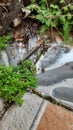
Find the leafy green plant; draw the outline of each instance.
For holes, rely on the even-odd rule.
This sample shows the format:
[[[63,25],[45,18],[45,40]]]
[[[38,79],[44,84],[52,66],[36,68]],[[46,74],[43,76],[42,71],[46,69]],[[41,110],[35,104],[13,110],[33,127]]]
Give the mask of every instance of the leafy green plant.
[[[50,28],[54,28],[60,31],[64,37],[65,40],[68,40],[69,38],[69,34],[72,29],[73,25],[73,13],[72,15],[73,8],[73,4],[71,3],[67,4],[65,0],[60,0],[58,5],[56,4],[52,4],[48,5],[47,2],[47,0],[40,0],[40,2],[38,2],[35,0],[35,1],[31,3],[32,4],[27,7],[27,8],[32,11],[33,15],[35,15],[33,12],[35,11],[36,13],[36,19],[40,21],[39,22],[43,23],[42,24],[42,27],[40,31],[40,33],[43,33],[46,29]]]
[[[28,89],[30,89],[37,86],[35,74],[35,68],[30,61],[27,60],[25,61],[20,65],[19,65],[16,67],[11,66],[11,67],[4,66],[0,66],[0,98],[3,98],[4,100],[7,104],[12,104],[10,103],[14,102],[20,105],[23,103],[22,97],[23,95],[27,90]]]
[[[3,36],[1,37],[0,35],[0,51],[6,48],[7,47],[7,43],[11,38],[11,36],[9,35],[5,36]]]

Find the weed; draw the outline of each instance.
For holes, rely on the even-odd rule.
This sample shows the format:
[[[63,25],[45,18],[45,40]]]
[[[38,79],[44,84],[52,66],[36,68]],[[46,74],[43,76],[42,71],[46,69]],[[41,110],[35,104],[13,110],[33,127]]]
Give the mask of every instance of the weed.
[[[38,2],[35,0],[33,0],[31,4],[31,6],[30,4],[27,8],[32,11],[32,14],[35,10],[36,14],[36,19],[40,21],[39,22],[43,23],[42,24],[42,27],[40,31],[40,33],[43,33],[46,29],[50,28],[54,28],[60,31],[61,37],[62,35],[65,41],[66,39],[66,42],[69,38],[69,34],[73,27],[73,13],[72,15],[73,8],[73,4],[71,3],[67,4],[65,0],[60,0],[58,5],[56,4],[49,4],[51,5],[47,6],[47,0],[41,0]],[[35,15],[34,13],[33,15]]]
[[[11,36],[9,35],[5,36],[3,36],[1,37],[0,35],[0,51],[6,48],[7,47],[7,43],[11,38]]]
[[[18,67],[9,66],[11,67],[4,66],[0,66],[0,98],[3,98],[4,100],[7,104],[12,104],[10,103],[14,102],[20,105],[23,103],[23,100],[21,99],[23,95],[27,90],[28,89],[29,89],[33,88],[37,86],[36,81],[35,72],[35,68],[29,60],[24,61],[21,65],[16,66]]]

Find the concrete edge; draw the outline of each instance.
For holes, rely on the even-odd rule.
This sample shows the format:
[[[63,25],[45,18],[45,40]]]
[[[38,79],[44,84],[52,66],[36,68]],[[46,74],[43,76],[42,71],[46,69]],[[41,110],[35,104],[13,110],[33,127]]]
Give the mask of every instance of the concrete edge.
[[[34,120],[29,130],[36,130],[37,127],[44,112],[48,102],[45,100],[44,100],[40,107]]]

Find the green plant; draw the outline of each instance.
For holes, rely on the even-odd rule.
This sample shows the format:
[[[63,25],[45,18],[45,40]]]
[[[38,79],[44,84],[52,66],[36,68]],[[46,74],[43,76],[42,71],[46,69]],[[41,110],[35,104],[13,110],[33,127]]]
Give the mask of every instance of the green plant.
[[[35,68],[30,61],[27,60],[25,61],[20,65],[19,65],[16,67],[11,66],[11,67],[4,66],[0,66],[0,98],[3,98],[4,100],[7,104],[12,104],[10,103],[14,102],[18,104],[21,105],[23,102],[22,98],[21,98],[23,95],[27,90],[28,89],[30,89],[37,86],[36,81],[35,72]]]
[[[1,37],[0,35],[0,51],[6,48],[7,47],[7,43],[11,38],[11,36],[9,35],[5,36],[3,36]]]
[[[40,33],[43,33],[46,29],[50,28],[54,28],[58,30],[63,34],[61,34],[64,38],[64,40],[68,40],[69,38],[69,34],[72,29],[73,25],[73,13],[72,15],[73,7],[73,3],[68,3],[68,4],[64,1],[66,0],[60,0],[59,3],[60,4],[52,4],[48,5],[47,2],[47,0],[41,0],[40,2],[36,2],[36,0],[32,3],[31,2],[31,6],[30,4],[27,8],[33,12],[35,11],[36,13],[36,19],[40,21],[42,23],[42,27],[40,31]],[[34,12],[33,15],[35,15]]]
[[[36,60],[40,60],[39,59],[41,55],[41,52],[38,52],[36,55]]]

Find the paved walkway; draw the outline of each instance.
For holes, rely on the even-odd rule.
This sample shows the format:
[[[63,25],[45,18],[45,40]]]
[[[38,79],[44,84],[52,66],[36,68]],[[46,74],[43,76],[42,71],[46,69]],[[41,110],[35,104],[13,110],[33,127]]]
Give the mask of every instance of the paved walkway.
[[[0,130],[73,130],[73,112],[71,112],[59,106],[52,104],[45,100],[39,97],[34,94],[26,93],[23,98],[24,100],[24,102],[22,106],[20,108],[18,105],[14,105],[10,108],[9,109],[5,114],[0,122]],[[38,77],[38,82],[39,86],[38,86],[37,90],[44,95],[48,96],[49,95],[59,100],[64,104],[73,108],[73,72],[73,63],[71,63],[66,65],[65,65],[57,70],[54,70],[40,74],[36,77]],[[55,80],[58,78],[58,80],[61,76],[61,80],[60,80],[54,84],[53,79],[54,81],[55,75],[57,75]],[[46,80],[45,84],[44,81],[42,84],[42,80],[43,80],[46,79]],[[51,78],[51,82],[49,84],[49,82]],[[58,74],[60,75],[58,77],[57,73]],[[63,75],[64,79],[62,77]],[[64,74],[65,72],[65,76]]]
[[[56,105],[52,104],[45,100],[33,94],[28,93],[26,94],[25,94],[23,98],[24,100],[24,104],[20,107],[16,105],[14,105],[10,108],[9,109],[4,116],[0,122],[0,130],[73,130],[73,113],[63,108]],[[53,89],[58,87],[59,88],[63,87],[63,89],[66,88],[70,88],[70,91],[73,87],[73,79],[68,79],[53,85],[41,87],[41,86],[38,87],[38,91],[42,92],[47,95],[47,96],[52,94],[52,91]],[[68,96],[67,98],[72,94],[73,90],[72,91],[68,92]],[[73,107],[71,104],[68,104],[66,101],[67,105],[71,105],[69,106],[72,107]],[[64,91],[65,93],[65,90]]]

